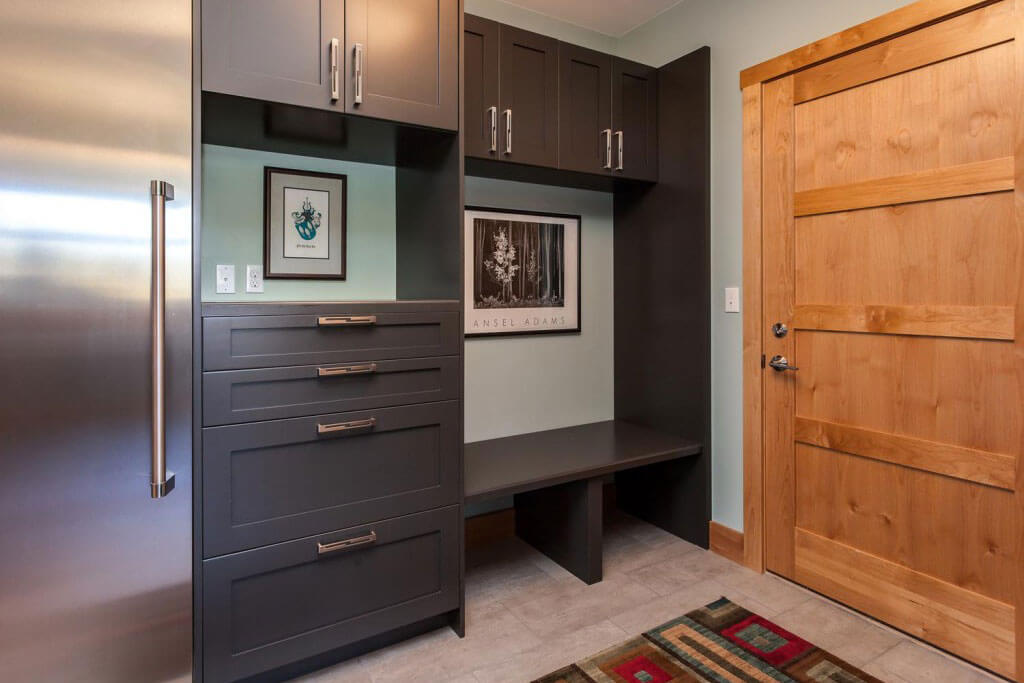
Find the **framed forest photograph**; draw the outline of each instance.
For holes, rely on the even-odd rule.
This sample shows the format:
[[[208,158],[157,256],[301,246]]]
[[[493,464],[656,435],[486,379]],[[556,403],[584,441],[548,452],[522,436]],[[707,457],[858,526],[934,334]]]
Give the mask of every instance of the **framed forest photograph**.
[[[581,285],[580,274],[581,216],[503,210],[479,207],[467,207],[465,213],[465,333],[467,337],[553,333],[579,333],[581,329]]]

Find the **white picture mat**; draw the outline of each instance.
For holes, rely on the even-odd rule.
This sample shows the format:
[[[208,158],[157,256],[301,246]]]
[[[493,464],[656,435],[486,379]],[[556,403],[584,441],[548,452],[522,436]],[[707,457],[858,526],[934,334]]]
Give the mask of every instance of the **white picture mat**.
[[[283,226],[284,256],[288,258],[315,259],[330,259],[330,193],[326,191],[290,187],[286,186],[284,192]],[[314,238],[310,240],[303,239],[295,228],[292,212],[302,211],[303,201],[308,198],[314,211],[322,214],[320,226]]]
[[[580,221],[577,217],[548,216],[540,214],[507,212],[473,209],[466,209],[464,219],[465,242],[467,253],[464,263],[465,334],[474,334],[552,331],[575,331],[580,328],[579,293],[580,279],[579,275]],[[564,269],[565,307],[475,309],[474,304],[474,223],[475,219],[556,224],[564,226],[564,248],[565,260]]]

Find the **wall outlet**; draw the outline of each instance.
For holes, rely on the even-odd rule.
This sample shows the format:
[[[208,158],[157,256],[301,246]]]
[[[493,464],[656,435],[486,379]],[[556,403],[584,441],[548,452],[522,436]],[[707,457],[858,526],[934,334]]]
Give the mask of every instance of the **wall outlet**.
[[[216,293],[221,294],[233,294],[236,292],[235,265],[226,265],[218,264],[216,267]]]
[[[724,311],[727,313],[740,313],[740,301],[739,288],[735,287],[727,287],[725,290],[725,302]]]
[[[246,265],[246,292],[251,293],[264,293],[263,265],[250,265]]]

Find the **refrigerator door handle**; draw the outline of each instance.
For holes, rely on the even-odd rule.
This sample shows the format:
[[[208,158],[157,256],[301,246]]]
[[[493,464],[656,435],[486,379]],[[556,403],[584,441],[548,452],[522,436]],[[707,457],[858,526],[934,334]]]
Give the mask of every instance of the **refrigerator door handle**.
[[[155,499],[168,495],[174,489],[174,474],[167,472],[166,454],[165,391],[165,258],[166,202],[174,199],[174,186],[166,181],[152,180],[150,185],[152,225],[151,287],[150,296],[152,355],[152,421],[150,495]]]

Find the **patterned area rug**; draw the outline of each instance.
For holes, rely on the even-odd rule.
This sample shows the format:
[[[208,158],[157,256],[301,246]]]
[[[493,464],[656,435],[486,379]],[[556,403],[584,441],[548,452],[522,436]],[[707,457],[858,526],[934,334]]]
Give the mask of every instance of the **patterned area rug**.
[[[878,683],[882,682],[838,658],[725,598],[721,599],[612,648],[539,679],[533,683],[618,683],[735,682]]]

